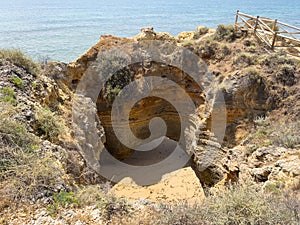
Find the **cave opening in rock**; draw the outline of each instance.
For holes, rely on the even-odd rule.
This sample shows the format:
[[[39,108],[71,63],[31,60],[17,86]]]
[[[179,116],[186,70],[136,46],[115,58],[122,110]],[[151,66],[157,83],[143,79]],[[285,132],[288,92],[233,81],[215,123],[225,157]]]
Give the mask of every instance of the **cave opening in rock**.
[[[161,118],[166,125],[166,131],[165,136],[161,136],[152,140],[148,144],[148,146],[156,146],[161,143],[157,148],[150,148],[154,150],[146,151],[136,151],[127,147],[117,138],[112,125],[111,111],[107,108],[103,110],[98,111],[98,115],[105,132],[106,138],[105,147],[115,158],[123,160],[127,159],[127,163],[138,164],[144,163],[142,157],[144,155],[146,165],[152,162],[148,161],[152,158],[154,164],[158,160],[168,156],[174,149],[174,144],[179,141],[181,132],[181,126],[180,117],[172,104],[163,99],[156,97],[147,97],[136,103],[130,112],[129,119],[129,125],[132,133],[138,138],[143,140],[150,137],[151,133],[149,127],[152,119],[157,118]],[[140,159],[133,163],[133,158],[137,156]],[[140,146],[136,146],[136,150],[142,147]]]
[[[116,158],[122,160],[127,158],[135,152],[132,149],[128,148],[121,143],[115,133],[113,127],[111,114],[113,103],[120,92],[122,94],[124,88],[131,83],[141,80],[148,77],[155,77],[173,82],[176,86],[172,92],[173,98],[182,105],[185,104],[182,92],[189,98],[196,108],[203,110],[202,106],[205,104],[205,99],[203,91],[199,85],[193,78],[176,67],[160,63],[150,62],[147,68],[138,63],[130,65],[118,71],[108,80],[98,96],[97,103],[97,113],[105,132],[105,146],[110,153]],[[170,102],[162,97],[148,96],[135,102],[134,106],[130,109],[130,113],[128,121],[130,126],[130,131],[137,139],[147,139],[150,135],[149,125],[152,119],[157,118],[161,118],[164,122],[167,128],[166,132],[164,135],[171,140],[178,142],[182,134],[181,127],[181,118],[172,102]],[[159,83],[160,93],[164,94],[165,92],[163,84]],[[143,83],[138,87],[142,92],[147,83]],[[161,136],[157,136],[154,138],[161,138]],[[133,96],[129,96],[129,98],[133,98]]]
[[[159,63],[151,62],[151,65],[146,68],[139,64],[131,65],[117,72],[108,80],[99,94],[96,104],[97,108],[97,114],[104,132],[105,139],[104,144],[107,151],[102,152],[100,156],[100,164],[103,170],[107,170],[109,174],[114,174],[114,180],[119,180],[115,177],[125,177],[128,175],[132,177],[137,183],[145,185],[159,181],[164,174],[172,172],[189,163],[189,154],[192,152],[185,152],[185,134],[188,122],[190,118],[200,123],[204,119],[205,103],[205,95],[202,88],[192,77],[175,67]],[[114,124],[112,113],[116,99],[125,94],[123,92],[125,88],[136,81],[138,93],[145,91],[149,85],[160,93],[159,98],[155,95],[150,95],[142,98],[134,102],[133,106],[124,102],[121,103],[123,111],[129,109],[130,113],[125,119],[118,124]],[[159,164],[174,155],[176,160],[168,165],[159,166],[159,171],[151,171],[151,179],[143,174],[136,173],[134,178],[123,170],[118,169],[118,165],[111,162],[108,158],[111,156],[115,159],[132,166],[145,167]],[[129,132],[136,138],[142,140],[147,140],[142,144],[134,143],[134,150],[123,143],[115,132],[115,126],[122,127],[124,123],[128,123],[130,128]],[[165,129],[165,133],[159,131],[157,136],[151,128],[151,123],[158,118],[164,123]],[[192,142],[196,130],[189,133],[188,142]],[[129,102],[135,97],[134,90],[132,93],[127,93]],[[164,85],[164,81],[174,83],[168,90]],[[183,164],[178,163],[178,158],[188,158]],[[161,81],[157,82],[151,80],[147,84],[147,78],[153,78]],[[174,150],[181,148],[181,152],[179,154]],[[184,113],[179,113],[178,104]],[[139,151],[146,146],[148,150]],[[191,103],[193,106],[192,110],[188,107]],[[174,102],[169,101],[171,95]],[[190,101],[187,105],[187,99]]]

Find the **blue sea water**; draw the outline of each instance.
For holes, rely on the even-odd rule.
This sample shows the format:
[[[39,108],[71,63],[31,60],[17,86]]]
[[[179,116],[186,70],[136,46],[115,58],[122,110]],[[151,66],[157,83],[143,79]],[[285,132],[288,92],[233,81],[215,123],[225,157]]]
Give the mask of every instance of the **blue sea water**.
[[[123,37],[137,35],[141,27],[152,26],[158,31],[165,31],[175,35],[182,31],[194,30],[196,26],[203,25],[214,28],[219,24],[233,24],[235,17],[235,13],[237,9],[248,14],[269,17],[300,27],[300,0],[213,0],[207,1],[201,0],[91,0],[0,0],[0,48],[20,48],[35,59],[48,57],[52,60],[58,60],[67,62],[74,60],[91,46],[98,41],[100,34],[111,34]]]

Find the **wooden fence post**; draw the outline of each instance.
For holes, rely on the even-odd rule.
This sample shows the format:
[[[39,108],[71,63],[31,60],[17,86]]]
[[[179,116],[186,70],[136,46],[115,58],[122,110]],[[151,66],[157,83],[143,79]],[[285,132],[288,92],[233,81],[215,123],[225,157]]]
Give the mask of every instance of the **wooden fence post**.
[[[277,22],[278,20],[276,18],[273,24],[272,30],[275,31],[276,29]]]
[[[235,28],[237,25],[239,15],[239,11],[238,9],[236,13],[235,24]]]
[[[256,33],[257,28],[258,24],[259,16],[257,16],[257,17],[254,29],[254,33]]]
[[[273,51],[274,49],[277,35],[277,32],[275,32],[273,38],[272,42],[272,46],[271,47]]]

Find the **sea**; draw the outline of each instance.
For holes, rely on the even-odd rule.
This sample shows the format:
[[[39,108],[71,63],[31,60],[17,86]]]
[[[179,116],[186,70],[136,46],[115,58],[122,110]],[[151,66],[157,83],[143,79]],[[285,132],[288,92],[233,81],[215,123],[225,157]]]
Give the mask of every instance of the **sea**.
[[[12,49],[13,48],[22,50],[35,60],[48,60],[69,62],[74,60],[99,40],[100,35],[109,34],[124,37],[137,35],[142,27],[151,26],[158,32],[168,32],[175,35],[183,31],[192,31],[198,26],[204,26],[216,28],[218,24],[234,24],[236,10],[252,15],[258,15],[275,19],[300,27],[300,0],[201,0],[80,0],[0,0],[0,48]]]

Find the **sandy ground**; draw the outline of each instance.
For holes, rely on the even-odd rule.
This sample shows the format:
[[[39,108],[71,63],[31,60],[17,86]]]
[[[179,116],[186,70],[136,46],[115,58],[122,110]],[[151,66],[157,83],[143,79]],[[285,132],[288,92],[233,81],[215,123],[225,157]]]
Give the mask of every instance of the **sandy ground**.
[[[103,153],[101,156],[101,172],[108,178],[112,178],[117,183],[111,190],[116,196],[136,200],[143,199],[155,202],[170,202],[183,201],[194,202],[201,201],[204,197],[204,193],[201,185],[195,173],[190,166],[189,160],[189,156],[178,146],[176,142],[165,137],[163,137],[139,147],[141,150],[133,153],[131,157],[121,162],[111,157],[109,153]],[[142,150],[143,149],[153,149],[148,151]]]
[[[101,166],[100,170],[101,175],[117,183],[124,179],[124,178],[129,177],[133,179],[135,183],[141,186],[146,186],[155,184],[161,181],[162,177],[165,175],[189,165],[189,156],[178,146],[176,142],[165,137],[162,137],[144,145],[139,147],[141,149],[151,149],[149,150],[142,150],[134,152],[130,157],[123,161],[120,161],[112,157],[107,151],[103,151],[100,158],[101,158],[100,164]]]
[[[198,178],[194,172],[191,167],[186,167],[165,175],[163,177],[158,183],[152,185],[146,186],[140,186],[134,183],[132,179],[128,177],[122,180],[111,189],[114,194],[119,197],[124,197],[135,200],[142,199],[148,200],[154,202],[164,202],[173,203],[186,201],[192,204],[201,202],[205,198],[204,193]]]

